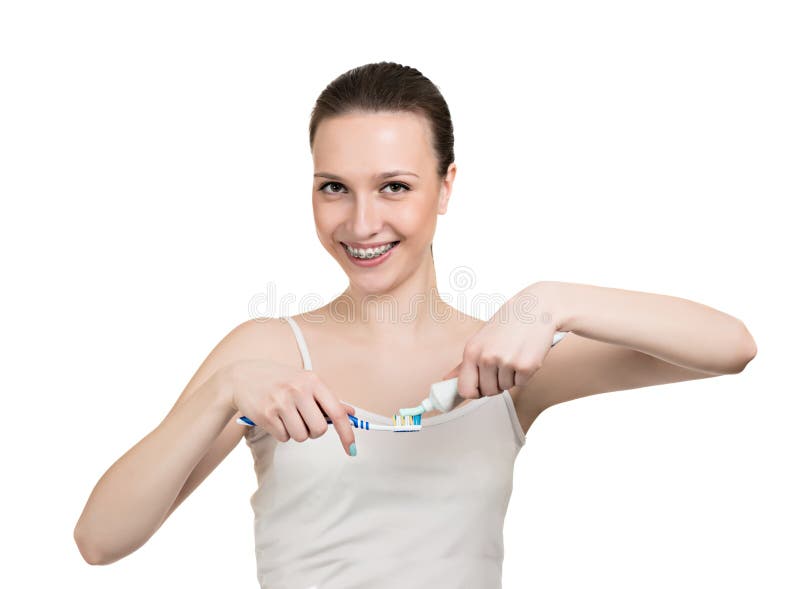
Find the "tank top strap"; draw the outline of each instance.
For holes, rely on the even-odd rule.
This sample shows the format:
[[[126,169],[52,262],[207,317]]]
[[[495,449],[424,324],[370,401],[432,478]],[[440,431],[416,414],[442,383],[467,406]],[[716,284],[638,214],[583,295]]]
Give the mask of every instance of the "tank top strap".
[[[311,370],[312,366],[307,344],[299,327],[295,320],[289,316],[285,316],[284,318],[290,325],[294,333],[296,341],[301,353],[305,370]]]

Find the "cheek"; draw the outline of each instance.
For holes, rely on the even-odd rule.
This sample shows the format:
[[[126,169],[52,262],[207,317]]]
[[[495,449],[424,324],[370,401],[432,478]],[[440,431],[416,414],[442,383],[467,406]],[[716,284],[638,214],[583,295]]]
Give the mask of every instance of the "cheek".
[[[324,205],[320,205],[315,202],[312,207],[316,232],[322,242],[330,241],[333,233],[338,224],[338,218],[335,210]]]
[[[393,219],[393,223],[398,231],[402,232],[410,238],[414,238],[419,234],[420,237],[425,237],[426,230],[430,229],[435,226],[436,209],[431,207],[427,201],[424,203],[404,203],[407,205],[399,208],[394,212]]]
[[[334,232],[334,228],[323,222],[316,222],[316,234],[319,241],[324,248],[332,253],[337,245],[333,243],[334,239],[333,234]]]

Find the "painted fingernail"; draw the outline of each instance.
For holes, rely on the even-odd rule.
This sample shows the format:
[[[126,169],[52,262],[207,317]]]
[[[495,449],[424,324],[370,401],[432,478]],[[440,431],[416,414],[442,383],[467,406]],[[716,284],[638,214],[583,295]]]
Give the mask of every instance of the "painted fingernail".
[[[357,452],[356,444],[354,443],[352,443],[349,448],[349,452],[350,456],[356,456]]]

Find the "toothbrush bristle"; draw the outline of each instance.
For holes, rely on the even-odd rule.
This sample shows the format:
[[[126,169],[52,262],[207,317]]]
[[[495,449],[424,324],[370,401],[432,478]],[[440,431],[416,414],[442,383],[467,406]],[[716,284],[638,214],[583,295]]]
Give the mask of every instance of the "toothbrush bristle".
[[[396,413],[393,417],[393,426],[400,428],[395,431],[417,431],[417,427],[412,429],[413,426],[421,425],[421,415],[409,416],[404,416]],[[409,428],[407,429],[401,429],[403,428]]]

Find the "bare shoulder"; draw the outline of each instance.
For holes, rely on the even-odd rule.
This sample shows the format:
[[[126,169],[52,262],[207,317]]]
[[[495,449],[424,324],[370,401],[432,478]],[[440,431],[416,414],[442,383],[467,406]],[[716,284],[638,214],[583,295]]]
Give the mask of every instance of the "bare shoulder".
[[[224,335],[210,352],[206,361],[212,361],[215,369],[245,358],[259,357],[263,351],[267,355],[275,344],[277,334],[280,328],[278,319],[270,318],[252,318],[244,321],[234,326]]]
[[[239,324],[235,330],[241,332],[238,336],[241,358],[266,358],[290,366],[302,367],[302,360],[297,348],[297,341],[288,322],[284,317],[257,317]],[[305,323],[304,315],[296,315],[291,318],[301,324]]]
[[[286,340],[288,328],[280,318],[254,318],[242,322],[234,326],[219,340],[200,365],[178,398],[171,411],[186,400],[200,385],[218,371],[235,362],[249,358],[269,358],[279,362],[286,362],[288,358]]]
[[[266,356],[274,357],[275,353],[285,347],[285,337],[289,329],[285,321],[278,317],[255,317],[242,322],[229,331],[219,344],[226,344],[234,358],[231,359]]]
[[[231,360],[253,358],[267,358],[273,361],[291,366],[302,367],[302,361],[292,329],[285,317],[256,317],[243,322],[235,327],[226,337],[231,339],[230,353],[234,356]],[[291,317],[302,325],[304,321],[301,315]]]

